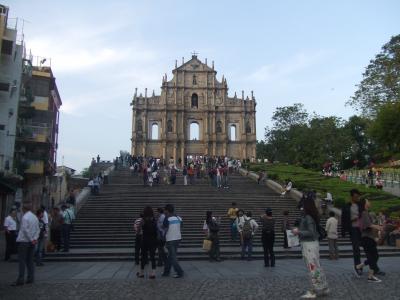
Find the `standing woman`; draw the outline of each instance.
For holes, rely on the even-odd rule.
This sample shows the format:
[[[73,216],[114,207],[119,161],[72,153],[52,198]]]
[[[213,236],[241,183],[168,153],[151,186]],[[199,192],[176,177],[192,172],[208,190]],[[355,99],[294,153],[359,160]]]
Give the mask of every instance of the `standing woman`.
[[[11,255],[17,253],[16,239],[17,237],[17,221],[16,223],[17,212],[15,209],[11,209],[9,215],[5,218],[4,222],[4,226],[6,241],[5,261],[7,261],[10,259]]]
[[[380,270],[377,263],[379,258],[377,247],[377,244],[375,240],[378,231],[382,230],[382,226],[377,225],[373,224],[372,219],[370,215],[368,210],[370,205],[368,200],[364,198],[358,202],[359,214],[359,222],[361,233],[361,244],[363,248],[367,258],[365,262],[360,264],[356,266],[356,269],[361,270],[365,265],[369,265],[368,282],[382,282],[376,275],[385,275],[385,273]]]
[[[319,245],[319,234],[317,228],[320,220],[318,211],[312,198],[313,197],[306,197],[303,204],[304,214],[301,219],[299,227],[292,230],[293,234],[298,235],[302,246],[302,254],[310,274],[311,284],[311,290],[307,291],[301,298],[311,299],[327,295],[329,292],[328,286],[325,274],[320,264]]]
[[[221,261],[220,257],[219,238],[218,231],[219,233],[219,224],[218,220],[214,217],[212,216],[212,212],[207,210],[206,215],[206,219],[204,222],[203,229],[208,239],[212,242],[210,251],[209,252],[210,261],[215,261],[219,262]]]
[[[154,214],[153,210],[150,206],[146,206],[143,211],[142,234],[143,234],[142,238],[141,253],[141,267],[140,272],[137,273],[137,277],[144,278],[144,268],[148,261],[148,256],[150,256],[151,266],[152,269],[149,278],[151,279],[155,279],[156,262],[155,255],[157,247],[158,242],[157,238],[158,234],[157,229],[157,223]]]

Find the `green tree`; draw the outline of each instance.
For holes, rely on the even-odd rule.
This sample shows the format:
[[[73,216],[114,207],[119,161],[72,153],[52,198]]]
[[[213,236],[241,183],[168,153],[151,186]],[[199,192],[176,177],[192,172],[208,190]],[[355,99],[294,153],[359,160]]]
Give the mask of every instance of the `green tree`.
[[[375,59],[371,60],[364,73],[363,74],[363,78],[354,95],[347,103],[352,106],[366,116],[375,117],[381,106],[387,103],[392,103],[400,100],[400,34],[392,37],[390,41],[383,46],[381,53],[377,54]]]
[[[382,152],[383,156],[387,158],[388,157],[394,154],[400,153],[400,101],[395,103],[388,103],[381,107],[377,114],[376,118],[371,125],[370,132],[371,136],[375,139]]]
[[[274,121],[274,130],[288,130],[292,126],[297,125],[301,125],[306,123],[308,118],[308,112],[304,109],[304,105],[300,103],[296,103],[291,106],[277,107],[271,119]]]

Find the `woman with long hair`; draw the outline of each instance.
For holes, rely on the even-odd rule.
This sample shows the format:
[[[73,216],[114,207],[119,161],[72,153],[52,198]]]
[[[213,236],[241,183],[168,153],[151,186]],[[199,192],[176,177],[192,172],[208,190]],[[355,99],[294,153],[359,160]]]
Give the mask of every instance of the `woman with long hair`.
[[[304,213],[302,217],[298,228],[292,230],[293,234],[298,235],[302,246],[302,254],[310,274],[311,284],[311,289],[301,297],[310,299],[315,298],[318,296],[326,296],[329,292],[328,286],[325,274],[320,264],[319,245],[319,234],[317,228],[319,225],[320,219],[318,211],[312,196],[305,198],[303,204]]]
[[[142,228],[142,233],[141,256],[141,267],[140,272],[137,272],[137,277],[144,278],[144,268],[148,261],[148,257],[150,256],[151,266],[152,270],[149,277],[151,279],[155,279],[156,261],[155,257],[155,253],[157,248],[157,223],[155,219],[153,210],[150,206],[146,206],[143,211],[143,218],[141,226]]]

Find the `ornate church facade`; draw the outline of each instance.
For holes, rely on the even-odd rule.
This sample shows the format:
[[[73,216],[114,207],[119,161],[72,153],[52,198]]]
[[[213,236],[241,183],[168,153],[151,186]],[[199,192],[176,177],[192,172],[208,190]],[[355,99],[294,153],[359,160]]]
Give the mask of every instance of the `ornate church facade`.
[[[238,159],[254,159],[256,155],[256,102],[252,92],[250,97],[245,98],[243,90],[240,99],[235,93],[234,97],[228,97],[228,87],[226,79],[222,75],[222,81],[217,80],[214,65],[208,67],[207,60],[203,64],[195,53],[190,60],[178,67],[177,62],[172,72],[174,77],[169,81],[166,74],[162,79],[161,94],[148,96],[146,88],[144,95],[138,95],[136,90],[131,104],[132,108],[132,144],[131,155],[144,155],[167,159],[173,159],[177,162],[182,161],[191,156],[226,156]]]

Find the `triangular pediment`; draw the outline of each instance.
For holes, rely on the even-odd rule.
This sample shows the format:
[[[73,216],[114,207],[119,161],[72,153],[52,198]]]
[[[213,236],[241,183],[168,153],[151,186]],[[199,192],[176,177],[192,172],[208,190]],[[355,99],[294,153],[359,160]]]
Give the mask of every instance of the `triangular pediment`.
[[[193,71],[191,72],[200,71],[212,71],[216,72],[212,68],[207,65],[199,60],[197,57],[198,56],[193,55],[191,59],[174,70],[175,71],[184,71],[182,70],[189,71]]]

